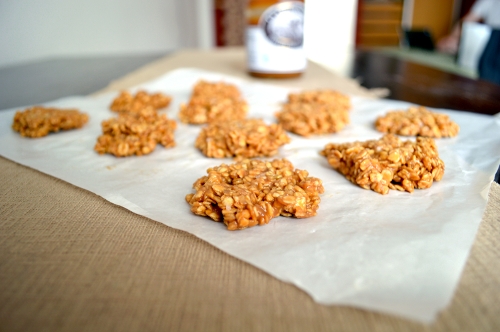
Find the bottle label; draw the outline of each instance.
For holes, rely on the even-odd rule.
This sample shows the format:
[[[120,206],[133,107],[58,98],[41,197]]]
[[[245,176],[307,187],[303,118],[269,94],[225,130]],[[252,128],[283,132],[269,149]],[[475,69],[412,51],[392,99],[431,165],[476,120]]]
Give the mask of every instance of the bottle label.
[[[262,15],[257,26],[248,26],[246,33],[247,56],[248,66],[250,70],[259,72],[282,73],[303,71],[307,63],[303,46],[303,31],[304,5],[302,2],[291,1],[287,2],[281,2],[268,8]]]

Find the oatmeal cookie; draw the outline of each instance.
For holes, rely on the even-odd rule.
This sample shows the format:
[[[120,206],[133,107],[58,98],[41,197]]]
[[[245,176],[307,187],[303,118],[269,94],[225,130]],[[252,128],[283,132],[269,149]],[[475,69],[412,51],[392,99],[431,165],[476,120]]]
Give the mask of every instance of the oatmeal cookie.
[[[213,83],[204,81],[200,81],[194,86],[191,98],[187,104],[182,104],[179,114],[179,118],[183,123],[196,124],[203,124],[217,121],[220,122],[232,120],[243,119],[246,117],[248,110],[248,105],[242,98],[241,94],[238,88],[234,85],[222,82]]]
[[[349,122],[349,113],[347,110],[339,109],[328,104],[308,103],[293,103],[283,105],[281,111],[275,114],[279,122],[283,127],[287,131],[306,137],[313,135],[335,133],[343,129]]]
[[[161,93],[155,93],[149,94],[148,92],[140,90],[134,95],[126,91],[123,91],[115,98],[110,106],[110,109],[115,112],[127,112],[136,113],[140,112],[143,108],[150,107],[156,109],[160,109],[166,107],[170,104],[172,98],[168,96]]]
[[[419,136],[436,138],[453,137],[457,135],[459,131],[459,126],[450,119],[448,115],[433,112],[422,106],[417,107],[411,107],[406,111],[395,111],[389,112],[385,115],[377,118],[375,124],[376,129],[381,132],[386,133],[396,134],[404,136]]]
[[[196,192],[186,195],[185,199],[191,206],[191,211],[195,214],[209,217],[215,221],[222,222],[226,225],[228,230],[237,230],[269,223],[271,219],[280,215],[289,217],[304,218],[315,216],[319,207],[320,199],[319,195],[324,192],[322,180],[309,176],[308,171],[295,169],[291,162],[285,159],[271,161],[247,160],[228,165],[224,164],[207,170],[207,175],[200,178],[192,185]]]
[[[108,153],[120,157],[135,155],[144,155],[153,152],[157,144],[161,144],[166,148],[175,146],[174,131],[176,128],[176,121],[167,118],[165,114],[159,115],[153,107],[147,107],[136,113],[122,113],[117,117],[102,122],[102,128],[103,134],[99,136],[96,144],[94,150],[100,154]]]
[[[57,132],[61,130],[67,130],[80,128],[88,122],[88,115],[75,109],[64,109],[50,108],[39,106],[35,106],[22,111],[17,111],[14,117],[12,128],[24,137],[37,138],[45,136],[52,132]]]
[[[250,158],[264,156],[271,156],[276,154],[279,147],[290,142],[290,138],[279,124],[274,124],[268,125],[259,119],[247,119],[245,120],[234,120],[226,122],[218,122],[209,124],[201,130],[199,135],[196,140],[195,145],[205,156],[213,158],[238,157]]]
[[[334,106],[338,109],[349,110],[351,109],[351,101],[348,96],[336,91],[330,90],[311,90],[309,91],[305,91],[298,93],[290,93],[288,96],[288,103],[306,103],[310,104],[315,103],[322,104],[326,104]]]
[[[275,114],[279,122],[285,130],[306,137],[313,135],[334,133],[339,131],[345,127],[349,122],[349,111],[351,107],[351,103],[349,97],[335,91],[327,90],[315,90],[311,91],[306,91],[301,93],[289,94],[287,102],[283,105],[281,110]]]
[[[440,159],[435,142],[432,138],[417,137],[416,142],[408,141],[401,141],[396,135],[388,134],[379,139],[359,142],[335,144],[333,143],[327,144],[321,154],[326,157],[330,165],[345,176],[349,180],[365,189],[370,189],[381,194],[387,194],[391,188],[401,191],[413,192],[415,188],[420,189],[430,188],[434,181],[440,181],[444,174],[445,166],[444,162]]]

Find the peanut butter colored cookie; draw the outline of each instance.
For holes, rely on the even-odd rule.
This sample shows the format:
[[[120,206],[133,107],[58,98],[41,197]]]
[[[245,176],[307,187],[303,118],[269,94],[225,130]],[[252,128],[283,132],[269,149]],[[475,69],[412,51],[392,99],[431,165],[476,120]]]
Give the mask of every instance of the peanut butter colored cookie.
[[[222,222],[226,225],[228,230],[237,230],[269,223],[271,219],[280,215],[289,217],[304,218],[315,216],[319,207],[320,197],[324,190],[321,180],[310,176],[307,171],[295,169],[291,162],[285,159],[271,161],[247,160],[228,165],[224,164],[207,170],[207,175],[200,178],[193,185],[196,193],[186,195],[186,200],[191,206],[191,211],[195,214],[209,217],[215,221]]]
[[[415,188],[420,189],[430,188],[433,182],[441,180],[444,174],[445,164],[439,157],[436,145],[432,138],[417,137],[416,142],[408,141],[402,141],[394,135],[388,134],[377,140],[371,140],[363,142],[358,142],[337,144],[331,143],[326,145],[321,154],[326,157],[330,165],[345,176],[348,180],[366,189],[370,189],[381,194],[386,194],[392,189],[402,191],[413,192]]]
[[[88,122],[88,115],[75,109],[66,109],[48,108],[39,106],[35,106],[23,111],[16,112],[12,126],[13,129],[18,132],[24,137],[37,138],[45,136],[52,132],[57,132],[63,130],[68,130],[80,128]]]

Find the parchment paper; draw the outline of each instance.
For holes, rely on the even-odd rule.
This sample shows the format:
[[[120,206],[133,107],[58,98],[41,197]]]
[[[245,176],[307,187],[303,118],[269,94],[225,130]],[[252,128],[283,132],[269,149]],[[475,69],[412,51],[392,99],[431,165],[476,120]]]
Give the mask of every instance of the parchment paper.
[[[292,134],[292,142],[282,148],[276,158],[288,158],[297,168],[308,170],[310,174],[323,180],[325,188],[318,215],[308,219],[275,218],[267,225],[234,232],[227,231],[224,225],[192,214],[184,198],[195,180],[204,175],[207,168],[232,161],[205,158],[193,145],[201,127],[178,123],[175,148],[165,149],[160,146],[149,156],[120,158],[95,153],[92,148],[101,132],[100,122],[116,115],[107,108],[116,94],[112,93],[95,97],[70,97],[46,104],[63,108],[78,108],[90,115],[90,122],[82,129],[54,134],[38,139],[24,138],[10,128],[16,108],[0,112],[0,155],[93,192],[111,202],[144,216],[190,233],[286,282],[291,282],[312,296],[318,303],[349,305],[397,315],[423,322],[430,322],[450,301],[463,269],[486,205],[486,195],[500,159],[500,118],[447,110],[435,110],[447,114],[461,126],[458,138],[436,140],[439,152],[446,165],[445,177],[427,190],[417,190],[412,194],[393,191],[384,196],[358,187],[333,170],[318,153],[327,142],[344,142],[379,138],[381,134],[373,129],[374,118],[390,110],[408,108],[409,103],[352,97],[351,124],[339,133],[306,139]],[[211,81],[222,80],[237,84],[250,105],[250,116],[263,118],[269,123],[274,121],[273,114],[290,91],[285,88],[248,82],[226,76],[194,69],[179,69],[139,87],[153,92],[161,91],[174,97],[173,102],[165,111],[171,118],[177,118],[180,103],[187,102],[193,85],[201,78]]]

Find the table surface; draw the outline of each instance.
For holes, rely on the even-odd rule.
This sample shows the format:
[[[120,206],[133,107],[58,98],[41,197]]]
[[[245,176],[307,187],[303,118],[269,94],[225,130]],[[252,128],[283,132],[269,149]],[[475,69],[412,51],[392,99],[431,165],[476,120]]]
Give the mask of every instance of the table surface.
[[[282,331],[500,331],[500,303],[498,293],[500,286],[500,223],[500,186],[493,183],[490,189],[490,199],[467,264],[452,302],[430,326],[392,316],[345,306],[324,306],[316,303],[305,293],[292,285],[280,281],[252,266],[224,253],[192,235],[176,230],[112,204],[94,194],[47,175],[0,157],[0,331],[135,331],[139,330]],[[174,68],[192,66],[245,77],[241,50],[184,51],[164,58],[157,55],[134,59],[126,66],[106,71],[115,62],[109,61],[104,67],[96,61],[87,61],[88,66],[100,68],[99,78],[83,87],[78,85],[79,77],[69,67],[78,68],[79,73],[92,72],[84,69],[78,59],[48,61],[42,64],[46,72],[33,63],[30,68],[15,68],[0,69],[0,91],[14,80],[18,88],[9,90],[12,95],[0,108],[39,103],[70,94],[85,94],[96,91],[116,91],[146,81]],[[271,83],[304,87],[340,87],[361,95],[376,96],[384,91],[368,91],[313,64],[301,80]],[[366,86],[370,87],[370,69],[360,70],[369,61],[395,63],[390,59],[369,60],[369,55],[358,53],[360,67],[352,72],[355,77],[363,76]],[[426,71],[409,71],[407,80],[400,77],[397,69],[382,71],[400,78],[402,92],[412,75],[421,76],[418,80],[431,80],[424,78]],[[435,97],[436,107],[453,108],[453,98]],[[44,90],[48,93],[29,96],[17,91],[22,88],[29,91]],[[393,89],[391,98],[410,98],[411,91],[401,94]],[[36,83],[29,83],[30,70],[41,73]],[[443,93],[430,87],[426,93],[421,86],[415,94]],[[47,86],[66,86],[59,95]],[[499,95],[486,95],[485,99],[496,101]],[[372,70],[381,76],[380,68],[376,65]],[[107,80],[112,83],[104,89],[103,80]],[[61,72],[60,63],[65,63],[66,71]],[[3,76],[7,71],[10,75],[8,80]],[[462,86],[467,89],[472,81]]]
[[[360,79],[362,85],[368,88],[385,87],[390,90],[389,99],[402,100],[431,107],[461,110],[477,113],[492,115],[500,112],[500,85],[482,80],[477,80],[469,78],[393,57],[386,54],[367,51],[358,51],[355,55],[354,65],[351,72],[351,77],[356,77]]]
[[[453,109],[492,115],[500,112],[500,86],[486,81],[476,80],[446,72],[394,57],[383,53],[364,50],[359,50],[352,55],[354,59],[344,71],[360,82],[361,86],[368,88],[386,88],[390,91],[386,98],[407,101],[432,107]],[[111,82],[147,64],[163,57],[167,54],[148,54],[144,55],[95,57],[50,59],[22,65],[0,68],[0,110],[45,102],[72,95],[87,95],[105,88]]]
[[[166,55],[164,54],[146,54],[148,55],[93,57],[56,58],[18,65],[0,68],[0,110],[16,107],[41,103],[72,95],[88,95],[106,87],[111,81],[117,79],[138,68]]]

